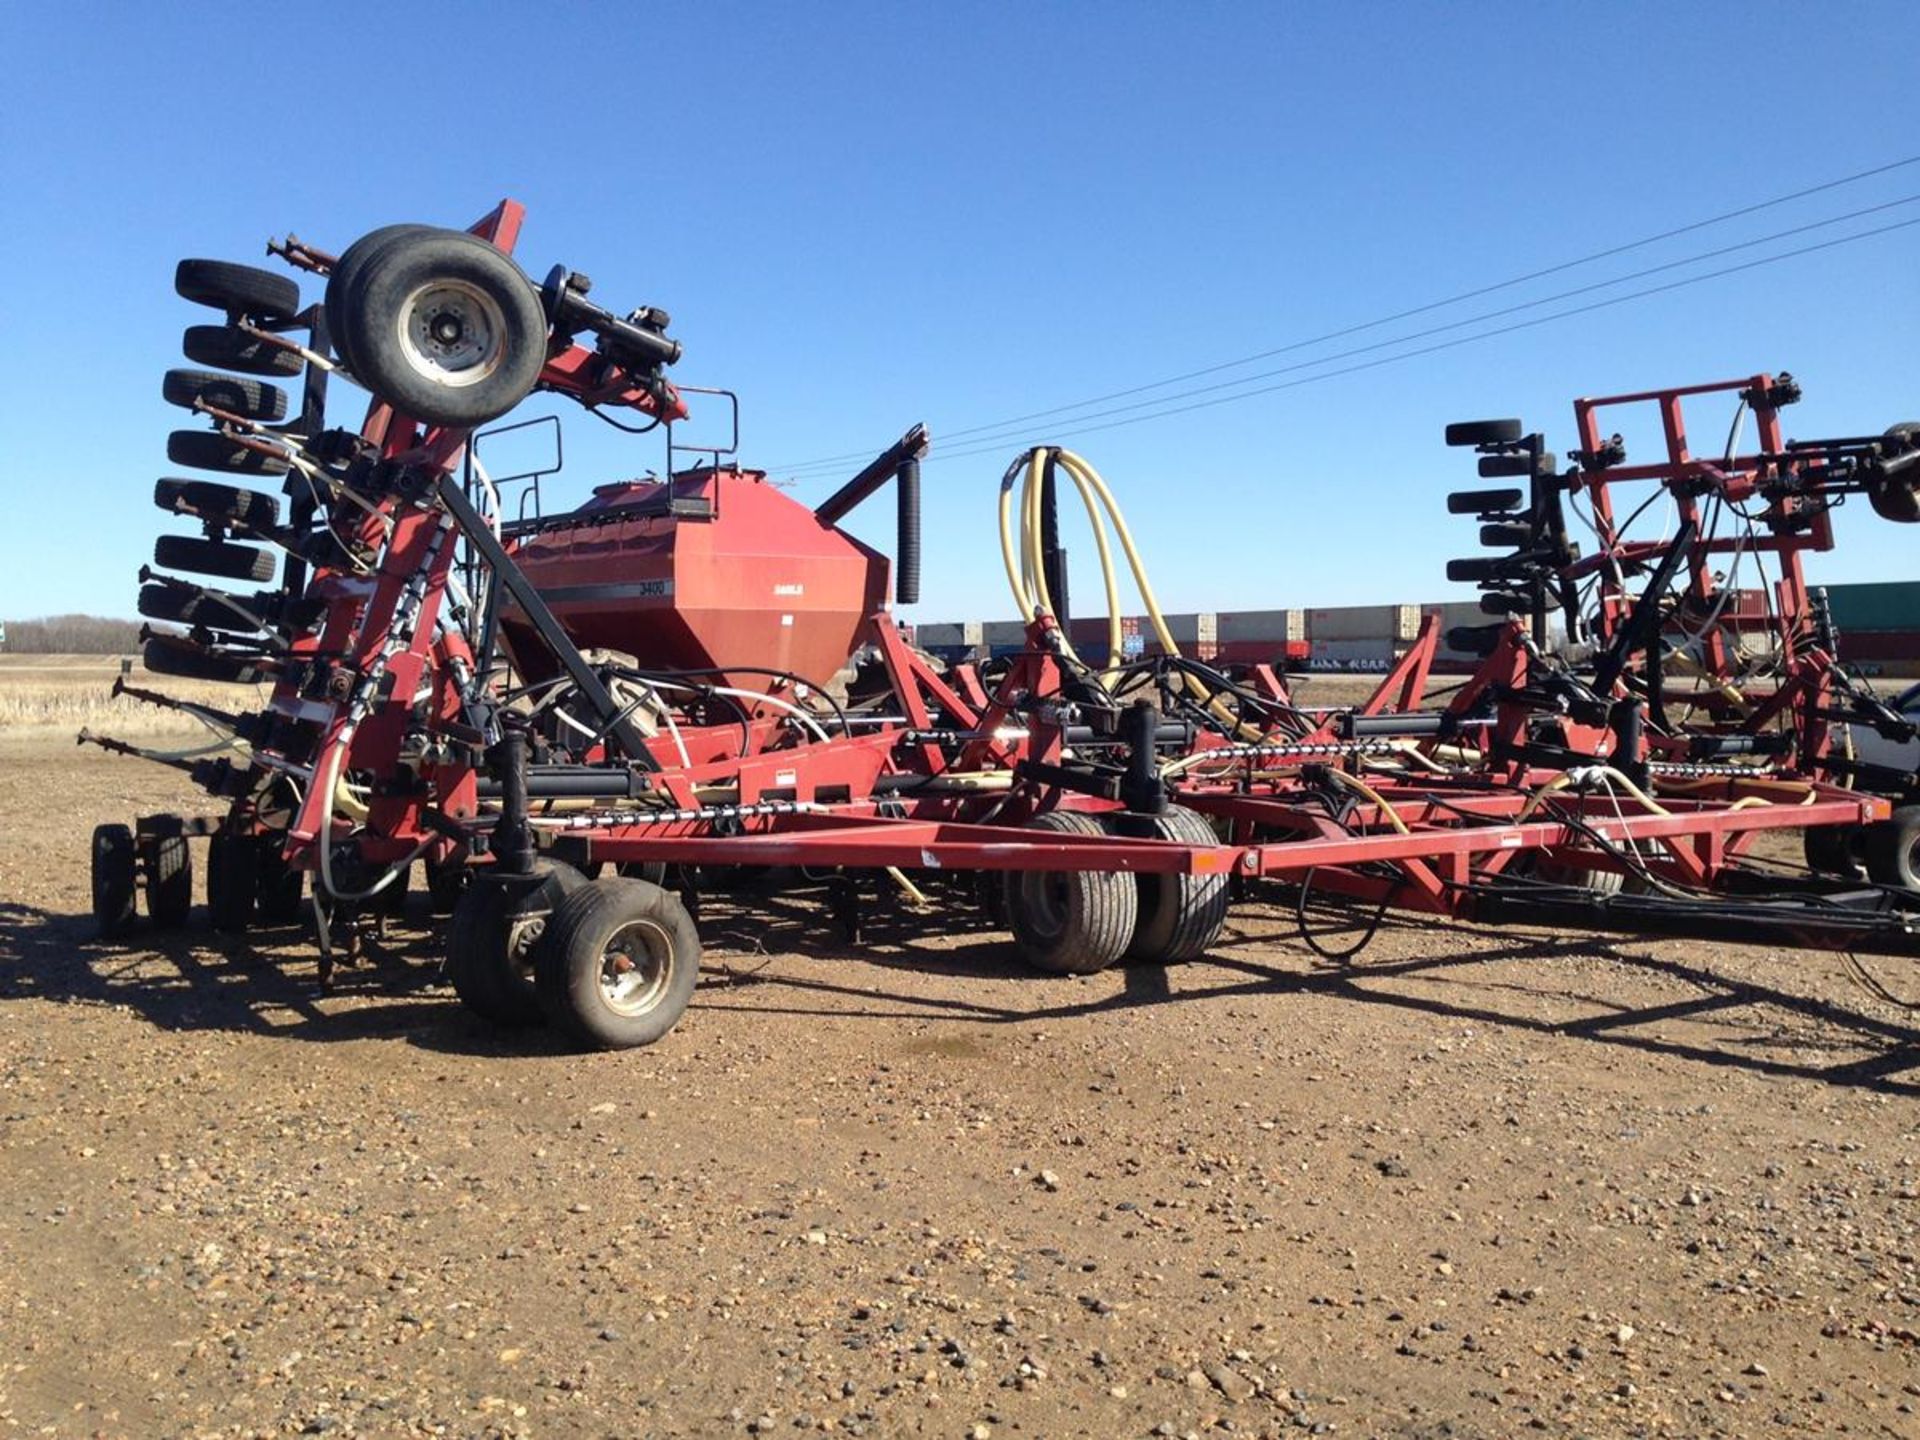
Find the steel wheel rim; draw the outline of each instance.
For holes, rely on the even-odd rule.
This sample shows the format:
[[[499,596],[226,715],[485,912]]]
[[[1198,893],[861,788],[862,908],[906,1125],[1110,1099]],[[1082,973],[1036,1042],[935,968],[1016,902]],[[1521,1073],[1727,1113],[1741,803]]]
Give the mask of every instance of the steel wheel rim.
[[[498,302],[478,287],[457,279],[437,279],[415,289],[400,308],[396,323],[400,350],[411,370],[434,384],[451,388],[464,388],[483,382],[497,370],[505,357],[506,317]]]
[[[601,1002],[611,1011],[627,1017],[642,1015],[656,1007],[667,989],[674,966],[673,937],[658,923],[647,918],[625,923],[613,931],[603,945],[597,979]]]
[[[1022,876],[1020,898],[1024,903],[1025,919],[1031,931],[1039,938],[1051,940],[1063,934],[1069,925],[1072,910],[1071,877],[1067,872],[1035,872]]]
[[[509,971],[531,985],[534,977],[534,954],[546,927],[549,912],[542,912],[514,917],[509,924],[506,948]]]

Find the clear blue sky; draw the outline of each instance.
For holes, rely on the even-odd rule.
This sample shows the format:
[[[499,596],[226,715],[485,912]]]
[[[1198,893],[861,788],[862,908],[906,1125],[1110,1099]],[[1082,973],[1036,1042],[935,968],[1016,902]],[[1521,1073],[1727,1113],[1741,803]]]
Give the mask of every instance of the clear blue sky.
[[[158,394],[184,325],[208,319],[170,290],[178,256],[251,257],[288,230],[330,249],[393,220],[463,225],[508,194],[530,206],[521,259],[536,274],[560,259],[592,274],[603,303],[665,305],[688,354],[677,377],[742,393],[744,455],[821,499],[839,477],[791,468],[816,457],[877,450],[917,419],[941,435],[1161,379],[1363,322],[1920,152],[1919,7],[1749,4],[1213,5],[507,5],[252,7],[5,5],[0,18],[10,77],[0,105],[0,454],[7,508],[0,540],[0,616],[132,612],[136,570],[168,520],[148,504],[168,430],[188,421]],[[1069,417],[1017,429],[983,452],[929,465],[924,620],[1010,614],[993,539],[994,486],[1007,460],[1030,440],[1073,442],[1121,493],[1168,609],[1232,609],[1440,597],[1444,558],[1474,549],[1442,501],[1471,463],[1438,443],[1448,419],[1518,413],[1570,448],[1571,397],[1789,368],[1805,383],[1795,434],[1861,433],[1920,416],[1920,226],[1447,351],[1162,420],[1081,434]],[[1919,164],[1325,347],[1189,382],[1203,385],[1477,314],[1920,192]],[[1842,513],[1842,551],[1815,569],[1826,580],[1912,577],[1920,531],[1881,523],[1861,504]],[[658,465],[659,449],[575,418],[561,495]],[[1920,214],[1920,203],[1620,287],[1628,290]]]

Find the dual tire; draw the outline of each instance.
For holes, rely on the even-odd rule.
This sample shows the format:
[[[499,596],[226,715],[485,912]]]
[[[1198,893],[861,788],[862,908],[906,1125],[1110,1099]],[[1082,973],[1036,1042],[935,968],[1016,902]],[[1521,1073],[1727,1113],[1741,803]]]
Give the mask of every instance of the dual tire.
[[[351,245],[334,267],[326,293],[327,330],[355,379],[404,414],[434,425],[471,429],[508,412],[531,392],[546,361],[547,323],[534,286],[507,255],[472,233],[400,224],[372,232]]]
[[[456,905],[448,939],[447,972],[461,1001],[484,1018],[501,1025],[524,1026],[543,1019],[585,1049],[625,1049],[650,1044],[667,1034],[683,1014],[697,984],[701,950],[695,925],[676,895],[650,882],[616,876],[590,882],[570,867],[555,863],[537,885],[516,887],[477,875]]]
[[[1022,956],[1037,969],[1056,974],[1091,974],[1122,960],[1165,964],[1194,960],[1212,947],[1225,923],[1230,896],[1226,873],[1132,873],[1069,870],[1006,872],[999,904]],[[1028,828],[1056,834],[1095,837],[1117,833],[1207,848],[1219,843],[1210,824],[1199,813],[1172,805],[1154,817],[1117,814],[1101,817],[1057,810],[1033,819]]]
[[[125,824],[96,826],[91,840],[90,871],[92,908],[100,933],[108,938],[124,933],[134,922],[138,895],[144,882],[149,919],[158,927],[175,927],[186,923],[192,905],[192,865],[186,837],[175,828],[138,836]]]
[[[173,827],[138,836],[124,823],[97,826],[91,841],[91,896],[93,913],[101,935],[114,938],[134,925],[143,878],[149,917],[157,927],[179,927],[187,922],[192,906],[193,876],[191,855],[185,835]],[[284,863],[270,838],[219,833],[211,837],[208,851],[207,900],[212,927],[223,933],[242,933],[256,917],[271,923],[287,923],[298,918],[304,876]]]

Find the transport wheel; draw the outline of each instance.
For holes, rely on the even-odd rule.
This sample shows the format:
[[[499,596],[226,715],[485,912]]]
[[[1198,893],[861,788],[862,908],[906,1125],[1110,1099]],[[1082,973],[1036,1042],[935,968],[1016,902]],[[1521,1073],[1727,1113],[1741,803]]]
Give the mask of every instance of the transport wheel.
[[[273,345],[235,326],[189,326],[183,334],[182,351],[188,360],[217,369],[253,375],[282,377],[299,375],[306,363],[297,352]]]
[[[694,922],[676,895],[651,882],[611,876],[579,889],[554,911],[547,938],[535,959],[536,985],[548,1021],[586,1046],[603,1049],[629,1048],[651,1044],[669,1032],[685,1010],[697,982],[701,948]]]
[[[192,302],[261,319],[282,319],[294,317],[300,307],[298,284],[288,276],[246,265],[207,259],[182,259],[176,267],[175,292]]]
[[[1556,862],[1543,856],[1535,863],[1534,876],[1545,883],[1585,889],[1597,896],[1611,896],[1620,894],[1628,878],[1623,872],[1588,867],[1577,863]]]
[[[1857,824],[1807,829],[1803,834],[1805,860],[1810,869],[1817,873],[1852,879],[1866,879],[1867,872],[1862,860],[1866,828]]]
[[[1124,872],[1068,871],[1008,871],[1004,903],[1015,942],[1028,964],[1054,974],[1087,974],[1106,968],[1125,952],[1133,935],[1139,910],[1139,888],[1135,877]],[[1029,821],[1026,828],[1057,834],[1100,836],[1106,832],[1092,816],[1055,810]]]
[[[169,433],[166,455],[172,464],[237,475],[262,475],[283,474],[291,468],[289,462],[282,458],[257,451],[223,435],[207,431],[182,430]]]
[[[1198,958],[1216,941],[1226,921],[1230,898],[1229,874],[1223,871],[1203,874],[1156,874],[1135,876],[1138,893],[1138,917],[1132,937],[1123,954],[1123,959],[1173,964]],[[1210,823],[1197,812],[1175,805],[1158,816],[1108,818],[1119,826],[1114,833],[1134,834],[1177,843],[1212,846],[1220,843]]]
[[[103,936],[113,936],[124,932],[135,919],[136,875],[136,849],[133,833],[127,825],[109,824],[96,827],[91,838],[91,884],[93,913]]]
[[[534,982],[535,961],[557,904],[587,884],[578,871],[562,862],[547,862],[546,876],[533,886],[504,884],[488,875],[471,881],[453,909],[447,940],[445,971],[460,1001],[484,1019],[505,1026],[526,1026],[539,1023],[543,1010]]]
[[[142,586],[137,598],[138,613],[144,617],[238,634],[254,633],[266,628],[247,617],[252,616],[265,620],[269,602],[276,598],[270,592],[246,596],[179,584],[171,585],[154,583]]]
[[[166,372],[161,395],[169,403],[191,410],[198,401],[244,419],[267,422],[282,420],[287,412],[287,393],[278,387],[262,381],[208,371],[177,369]]]
[[[143,665],[150,673],[222,683],[255,683],[269,678],[269,673],[256,658],[214,654],[191,641],[169,636],[155,636],[147,641],[142,652]]]
[[[440,864],[429,864],[426,868],[426,886],[429,897],[431,913],[437,916],[451,916],[468,887],[471,871],[463,861],[454,860]]]
[[[1920,806],[1904,806],[1895,809],[1889,820],[1868,825],[1865,829],[1863,849],[1866,868],[1871,879],[1879,884],[1920,891]]]
[[[343,252],[330,272],[324,298],[324,307],[334,348],[350,370],[357,372],[355,358],[349,347],[350,343],[335,318],[350,313],[358,304],[354,291],[372,256],[395,240],[410,235],[435,232],[436,227],[415,223],[402,223],[381,227],[357,239]]]
[[[343,282],[345,296],[337,314],[329,305],[329,328],[340,340],[358,381],[406,414],[431,424],[471,428],[508,412],[533,389],[545,360],[547,325],[533,286],[512,260],[486,241],[463,231],[424,230],[398,236],[372,252]]]
[[[1517,419],[1498,419],[1492,420],[1456,422],[1446,425],[1444,441],[1447,446],[1476,446],[1486,444],[1509,443],[1518,441],[1522,435],[1521,422]]]
[[[154,502],[157,507],[173,513],[186,514],[223,523],[235,523],[260,528],[273,526],[279,519],[278,501],[272,495],[210,481],[167,477],[155,482]]]
[[[664,885],[667,878],[668,867],[665,861],[641,862],[624,862],[615,866],[617,873],[625,877],[644,881],[657,885]]]
[[[186,924],[192,905],[192,872],[191,855],[186,837],[175,830],[148,835],[139,849],[146,882],[146,896],[149,919],[159,927],[177,927]]]
[[[1920,520],[1920,496],[1912,479],[1896,477],[1890,480],[1870,484],[1868,496],[1871,507],[1883,518],[1899,523],[1913,523]],[[1903,422],[1886,430],[1884,438],[1901,441],[1908,447],[1920,442],[1920,422]]]
[[[270,551],[197,537],[168,535],[157,538],[154,553],[154,563],[165,568],[245,580],[266,581],[273,577],[276,556]]]
[[[282,925],[296,923],[301,917],[305,876],[303,871],[289,864],[281,854],[278,836],[259,836],[254,843],[258,846],[255,868],[257,888],[257,911],[261,922]]]
[[[260,848],[254,836],[220,833],[211,837],[208,848],[206,885],[208,910],[213,930],[224,933],[243,933],[250,927],[255,913],[259,890]]]

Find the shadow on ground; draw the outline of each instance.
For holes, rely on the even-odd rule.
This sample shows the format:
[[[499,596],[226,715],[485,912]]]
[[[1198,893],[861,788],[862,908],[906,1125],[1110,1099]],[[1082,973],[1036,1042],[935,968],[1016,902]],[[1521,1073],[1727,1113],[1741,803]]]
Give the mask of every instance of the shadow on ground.
[[[1076,983],[1031,972],[981,910],[951,897],[929,915],[883,899],[862,906],[859,945],[851,945],[821,890],[706,896],[699,916],[709,964],[694,1006],[875,1021],[947,1019],[977,1024],[1031,1025],[1166,1004],[1214,1005],[1274,994],[1324,997],[1714,1065],[1907,1095],[1920,1094],[1920,1029],[1777,986],[1734,978],[1665,954],[1636,952],[1588,935],[1476,930],[1391,914],[1377,921],[1380,934],[1401,940],[1442,936],[1439,952],[1360,963],[1318,962],[1288,933],[1251,934],[1231,928],[1205,960],[1178,967],[1129,965],[1120,990],[1062,1002]],[[100,939],[91,918],[0,901],[0,999],[122,1006],[167,1030],[227,1030],[313,1041],[396,1038],[433,1051],[492,1056],[555,1055],[561,1046],[544,1032],[494,1030],[463,1011],[439,979],[439,938],[420,907],[368,947],[367,963],[338,972],[332,996],[318,990],[311,936],[296,925],[229,937],[208,931],[200,914],[188,928]],[[1655,1004],[1627,1005],[1595,983],[1595,960],[1682,985],[1690,994]],[[958,997],[886,980],[899,971],[1016,984],[1016,996],[1004,1002]],[[1339,949],[1343,924],[1319,917],[1320,936]],[[785,954],[819,962],[802,970],[766,968]],[[1377,924],[1368,911],[1345,922],[1355,936]],[[1005,996],[1006,983],[981,988]],[[1257,918],[1266,906],[1235,912]]]

